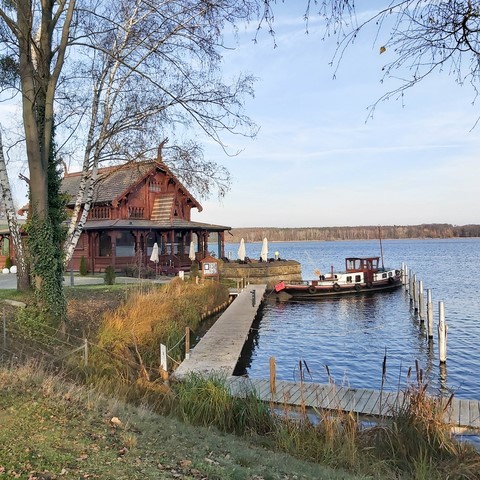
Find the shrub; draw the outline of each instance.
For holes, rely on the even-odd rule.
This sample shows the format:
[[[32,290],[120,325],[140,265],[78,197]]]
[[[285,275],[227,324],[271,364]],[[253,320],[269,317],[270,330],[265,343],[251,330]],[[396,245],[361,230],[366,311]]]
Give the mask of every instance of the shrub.
[[[106,267],[104,277],[104,283],[108,285],[112,285],[115,284],[115,280],[116,276],[113,266],[109,265],[111,266]]]
[[[124,267],[124,275],[127,277],[136,277],[138,272],[138,270],[136,266],[132,265],[128,265]]]
[[[10,269],[12,265],[12,262],[10,257],[8,255],[5,260],[5,268],[6,268]]]
[[[79,271],[80,275],[84,276],[88,274],[88,272],[87,263],[85,258],[82,254],[80,261]]]
[[[195,425],[208,426],[214,425],[222,431],[240,434],[253,433],[263,435],[273,432],[274,426],[274,419],[267,404],[261,401],[253,391],[242,397],[235,397],[230,394],[225,377],[218,375],[204,376],[197,374],[190,374],[185,381],[175,385],[174,389],[176,394],[175,409],[176,414],[183,420]]]

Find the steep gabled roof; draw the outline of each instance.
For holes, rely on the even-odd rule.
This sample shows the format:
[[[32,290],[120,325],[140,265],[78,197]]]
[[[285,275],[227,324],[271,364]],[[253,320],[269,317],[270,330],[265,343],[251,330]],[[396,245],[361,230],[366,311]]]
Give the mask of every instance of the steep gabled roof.
[[[153,174],[156,170],[163,171],[176,182],[180,189],[184,191],[187,196],[196,208],[201,212],[202,208],[200,204],[189,192],[162,161],[154,160],[142,160],[144,161],[131,162],[121,165],[99,169],[94,194],[93,201],[97,203],[109,203],[120,200],[123,197],[149,175]],[[73,205],[81,180],[81,172],[64,175],[62,182],[62,191],[70,196],[69,204]]]

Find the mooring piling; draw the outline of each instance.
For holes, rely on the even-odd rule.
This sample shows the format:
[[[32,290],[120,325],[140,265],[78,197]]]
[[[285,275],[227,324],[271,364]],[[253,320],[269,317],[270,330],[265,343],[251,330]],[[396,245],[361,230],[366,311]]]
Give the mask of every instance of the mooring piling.
[[[428,326],[427,330],[428,334],[428,339],[433,341],[434,320],[433,304],[432,299],[432,289],[428,288],[430,289],[427,289],[427,320]]]
[[[424,294],[423,281],[420,280],[418,283],[419,287],[418,297],[419,313],[420,321],[424,323],[425,317],[425,311]]]
[[[440,300],[439,305],[439,321],[438,330],[439,352],[439,359],[440,363],[445,363],[447,358],[447,337],[448,327],[445,322],[445,315],[444,302]]]

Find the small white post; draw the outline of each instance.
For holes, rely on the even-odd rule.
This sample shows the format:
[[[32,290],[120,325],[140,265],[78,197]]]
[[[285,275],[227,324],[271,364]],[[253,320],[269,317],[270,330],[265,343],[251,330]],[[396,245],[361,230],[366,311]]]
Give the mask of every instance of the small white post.
[[[439,323],[438,328],[439,350],[439,359],[440,363],[446,363],[447,353],[447,334],[448,328],[445,322],[444,302],[440,300],[439,305]]]
[[[190,357],[190,329],[187,325],[185,331],[185,359],[189,359]]]
[[[84,340],[84,366],[87,367],[88,365],[88,341],[86,337]]]
[[[168,372],[168,365],[167,348],[164,344],[160,344],[160,365],[163,371]]]
[[[433,303],[432,300],[432,289],[427,289],[427,311],[428,333],[428,337],[431,341],[433,339],[434,321]]]
[[[3,306],[3,346],[5,353],[6,351],[6,321],[5,306]]]
[[[424,322],[425,318],[425,305],[424,294],[423,281],[419,281],[419,314],[421,322]]]
[[[178,274],[179,278],[182,280],[184,280],[184,271],[182,270],[180,270]]]

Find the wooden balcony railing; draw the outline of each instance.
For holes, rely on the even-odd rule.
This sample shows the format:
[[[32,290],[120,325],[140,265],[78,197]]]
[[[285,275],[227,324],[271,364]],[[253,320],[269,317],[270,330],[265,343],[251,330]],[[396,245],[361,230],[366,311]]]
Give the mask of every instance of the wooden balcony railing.
[[[128,210],[129,218],[136,219],[141,219],[145,218],[144,215],[144,211],[145,211],[144,207],[128,207]]]
[[[110,207],[94,207],[90,212],[90,218],[93,219],[97,220],[104,219],[110,219],[111,217],[111,211]]]

